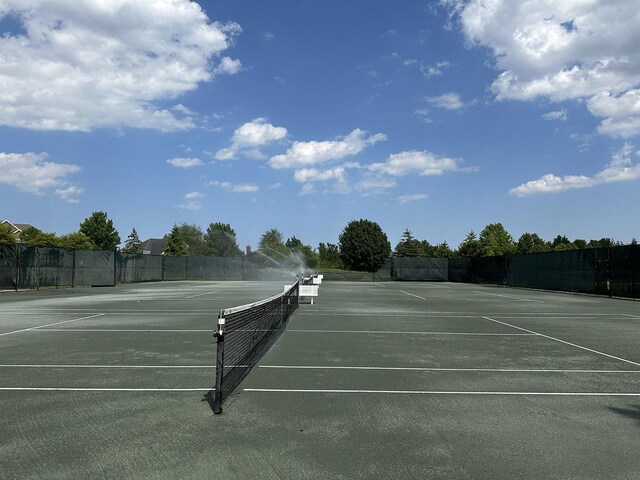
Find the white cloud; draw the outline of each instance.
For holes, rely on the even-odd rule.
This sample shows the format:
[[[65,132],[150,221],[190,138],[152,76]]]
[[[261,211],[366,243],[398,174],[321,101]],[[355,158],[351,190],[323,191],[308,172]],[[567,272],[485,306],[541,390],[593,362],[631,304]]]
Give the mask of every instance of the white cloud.
[[[178,168],[182,168],[186,169],[204,165],[204,163],[198,158],[192,157],[188,158],[176,157],[177,158],[166,159],[166,163]]]
[[[0,153],[0,184],[5,184],[16,188],[22,191],[38,195],[44,195],[48,190],[53,189],[55,194],[67,202],[76,203],[75,196],[82,193],[83,189],[67,181],[67,177],[81,170],[78,165],[58,163],[47,161],[48,155],[44,153],[30,153]]]
[[[242,29],[235,23],[212,23],[197,3],[186,0],[124,0],[101,2],[89,0],[59,1],[23,0],[3,0],[0,19],[9,16],[20,21],[23,32],[1,36],[2,68],[0,79],[0,125],[40,130],[89,131],[98,127],[116,127],[125,126],[172,131],[189,129],[194,126],[193,117],[183,109],[164,109],[157,104],[196,89],[199,83],[212,80],[216,73],[235,73],[239,67],[238,62],[224,57],[221,62],[216,62],[216,57],[231,46],[234,38]]]
[[[602,184],[634,180],[640,178],[640,163],[633,164],[631,158],[633,152],[633,148],[631,144],[626,143],[619,151],[615,152],[609,164],[602,170],[592,177],[581,175],[558,176],[553,174],[548,174],[544,175],[537,180],[533,180],[514,188],[509,191],[510,194],[521,197],[535,194],[546,193],[555,193],[572,189],[587,188]]]
[[[190,192],[185,195],[185,199],[196,199],[205,197],[205,195],[204,194],[200,192],[194,191],[195,192]]]
[[[242,69],[242,65],[240,60],[234,59],[226,56],[221,59],[219,64],[214,70],[214,74],[224,74],[233,75],[239,73]]]
[[[309,184],[304,184],[301,188],[299,195],[309,195],[315,193],[315,189],[313,184],[307,183]]]
[[[469,43],[487,47],[494,52],[496,66],[500,71],[491,88],[499,100],[513,99],[530,100],[541,97],[555,101],[589,98],[588,107],[593,114],[603,119],[599,129],[601,133],[617,137],[628,137],[640,134],[640,122],[638,113],[628,113],[635,110],[636,96],[640,81],[640,19],[637,0],[592,0],[520,2],[500,0],[445,0],[457,19]]]
[[[63,200],[69,203],[73,203],[75,204],[80,202],[76,197],[80,195],[84,192],[84,188],[74,185],[69,185],[69,186],[55,190],[54,194],[59,197]]]
[[[265,159],[266,157],[260,152],[259,148],[276,141],[284,139],[288,133],[286,128],[282,127],[278,127],[268,123],[266,119],[262,118],[258,118],[244,124],[236,129],[232,137],[232,143],[229,147],[216,151],[215,158],[219,160],[232,160],[241,155],[247,158],[258,159]]]
[[[308,167],[323,163],[341,160],[349,156],[353,156],[358,154],[366,148],[386,139],[385,135],[381,133],[367,136],[367,132],[359,129],[356,129],[347,136],[334,141],[324,141],[294,142],[285,154],[275,156],[270,159],[269,163],[275,169]]]
[[[432,106],[449,110],[458,110],[464,108],[465,106],[464,102],[462,102],[460,95],[454,92],[450,92],[437,96],[425,97],[424,100]]]
[[[376,163],[369,165],[369,169],[376,172],[380,172],[397,177],[407,175],[411,173],[416,173],[422,176],[442,175],[447,172],[453,172],[461,170],[456,159],[438,156],[428,151],[407,151],[390,155],[384,163]]]
[[[552,111],[542,115],[542,119],[549,121],[566,121],[568,117],[567,116],[567,111],[564,109],[557,111]]]
[[[421,71],[425,77],[429,78],[435,76],[439,76],[443,74],[445,69],[451,68],[451,63],[448,61],[443,61],[432,65],[425,66],[421,66]]]
[[[308,168],[297,170],[294,174],[294,179],[299,183],[307,183],[319,181],[325,181],[334,179],[341,181],[345,181],[345,169],[342,167],[336,167],[336,168],[324,170],[320,170],[315,168]]]
[[[213,181],[209,183],[210,186],[214,186],[230,192],[237,193],[251,193],[259,191],[259,187],[254,185],[241,183],[242,184],[233,184],[229,182]]]
[[[397,186],[397,182],[395,179],[377,174],[372,174],[368,171],[360,181],[355,184],[354,188],[365,196],[383,193],[387,190]]]
[[[628,91],[620,95],[616,96],[608,92],[602,92],[590,98],[587,104],[589,110],[593,114],[604,119],[598,128],[598,132],[615,137],[627,138],[636,135],[640,133],[640,89],[635,88]]]
[[[427,124],[432,123],[433,123],[433,120],[429,117],[430,113],[430,110],[425,108],[421,108],[423,109],[417,109],[414,113],[419,116],[422,121]]]
[[[424,194],[410,194],[408,195],[404,195],[400,196],[396,199],[399,204],[405,204],[411,202],[420,201],[428,198],[428,195]]]

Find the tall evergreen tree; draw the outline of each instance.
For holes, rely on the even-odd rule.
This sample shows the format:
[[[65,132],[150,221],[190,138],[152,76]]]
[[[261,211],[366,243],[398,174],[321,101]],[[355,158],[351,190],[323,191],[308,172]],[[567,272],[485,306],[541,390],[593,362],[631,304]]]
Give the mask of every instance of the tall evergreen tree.
[[[96,249],[103,250],[113,250],[117,247],[121,240],[117,230],[114,228],[112,220],[108,219],[107,212],[98,211],[100,212],[93,212],[91,216],[87,218],[81,223],[79,232],[83,234],[90,239]]]
[[[472,229],[467,235],[465,239],[459,246],[456,252],[458,256],[463,257],[478,257],[482,255],[482,249],[480,244],[474,231]]]
[[[138,253],[142,253],[142,243],[139,238],[139,237],[135,228],[133,228],[132,231],[125,242],[125,246],[122,250],[123,253],[131,253],[133,254]]]
[[[514,253],[516,246],[512,236],[507,232],[501,223],[497,223],[493,224],[488,224],[481,232],[479,236],[479,242],[481,247],[482,255],[487,256],[499,256]]]
[[[230,224],[218,223],[210,223],[204,236],[204,240],[207,255],[223,257],[237,257],[242,255],[242,252],[239,247],[236,240],[236,233]]]
[[[404,232],[401,239],[396,246],[395,251],[395,255],[398,257],[420,257],[426,255],[425,249],[423,243],[413,237],[411,231],[407,228]]]

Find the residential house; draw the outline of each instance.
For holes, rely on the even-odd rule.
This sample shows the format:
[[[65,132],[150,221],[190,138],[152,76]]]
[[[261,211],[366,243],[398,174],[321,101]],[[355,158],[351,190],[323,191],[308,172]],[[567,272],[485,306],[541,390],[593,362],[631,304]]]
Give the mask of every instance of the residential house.
[[[8,225],[11,229],[11,233],[15,236],[17,241],[21,240],[20,239],[20,236],[23,231],[32,226],[33,225],[27,224],[14,223],[8,220],[5,220],[0,223]]]
[[[168,245],[168,240],[166,237],[161,239],[148,239],[142,242],[142,254],[162,255],[164,251]]]

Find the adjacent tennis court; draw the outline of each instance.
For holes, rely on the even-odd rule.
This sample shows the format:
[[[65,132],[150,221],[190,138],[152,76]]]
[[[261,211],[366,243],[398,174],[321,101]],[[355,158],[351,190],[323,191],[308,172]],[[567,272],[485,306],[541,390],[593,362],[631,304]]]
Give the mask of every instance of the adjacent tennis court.
[[[387,282],[383,283],[325,282],[313,304],[302,304],[293,314],[284,333],[224,403],[223,415],[214,415],[209,401],[215,378],[216,344],[213,336],[219,309],[261,300],[283,291],[281,282],[168,282],[97,288],[0,294],[0,470],[3,478],[276,478],[618,478],[636,478],[640,467],[637,449],[640,421],[640,309],[634,301],[452,283]]]

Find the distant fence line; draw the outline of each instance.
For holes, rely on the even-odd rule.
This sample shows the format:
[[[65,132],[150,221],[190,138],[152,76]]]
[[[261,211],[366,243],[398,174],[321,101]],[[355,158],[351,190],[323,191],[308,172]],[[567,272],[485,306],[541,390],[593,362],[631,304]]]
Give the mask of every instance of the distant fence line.
[[[330,281],[437,281],[468,282],[634,298],[640,298],[640,245],[614,247],[473,258],[443,258],[397,257],[390,260],[375,273],[357,272],[325,272],[324,279]],[[58,287],[97,286],[157,281],[188,280],[290,280],[296,273],[288,270],[267,268],[244,257],[216,257],[166,256],[122,253],[114,251],[93,251],[31,246],[18,244],[0,244],[0,290],[16,290]]]
[[[295,272],[291,271],[268,268],[253,263],[243,257],[212,257],[168,256],[122,253],[115,251],[94,251],[32,246],[17,244],[0,244],[0,290],[17,290],[59,287],[94,286],[107,286],[119,283],[136,283],[169,280],[284,280],[291,281],[295,276]]]

